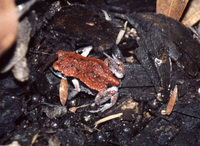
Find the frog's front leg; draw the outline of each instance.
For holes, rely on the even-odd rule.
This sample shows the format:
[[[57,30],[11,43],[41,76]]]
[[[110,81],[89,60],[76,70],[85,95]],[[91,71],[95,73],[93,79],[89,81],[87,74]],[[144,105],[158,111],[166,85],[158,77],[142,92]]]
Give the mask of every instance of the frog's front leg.
[[[74,86],[74,87],[73,91],[70,92],[68,96],[68,100],[70,100],[74,97],[81,91],[80,87],[79,82],[75,77],[72,81],[72,82]],[[53,72],[52,73],[61,78],[67,80],[67,77],[65,76],[60,72],[56,71],[51,68],[49,69]]]
[[[76,78],[72,80],[72,82],[74,86],[74,87],[73,91],[70,92],[68,96],[68,100],[70,100],[74,97],[81,91],[79,83],[79,82]]]
[[[102,53],[106,56],[108,57],[104,60],[104,62],[109,68],[111,70],[114,75],[115,73],[115,76],[119,78],[123,78],[125,73],[124,68],[124,67],[123,63],[112,54],[112,57],[111,57],[107,54],[104,52]]]
[[[118,92],[118,87],[114,86],[112,87],[111,87],[105,90],[100,91],[96,96],[95,99],[95,104],[100,105],[101,107],[100,109],[96,110],[91,110],[90,112],[92,113],[103,112],[108,109],[112,107],[116,102],[118,98],[119,93]],[[103,105],[100,104],[102,104],[109,100],[110,98],[110,103],[107,103]]]

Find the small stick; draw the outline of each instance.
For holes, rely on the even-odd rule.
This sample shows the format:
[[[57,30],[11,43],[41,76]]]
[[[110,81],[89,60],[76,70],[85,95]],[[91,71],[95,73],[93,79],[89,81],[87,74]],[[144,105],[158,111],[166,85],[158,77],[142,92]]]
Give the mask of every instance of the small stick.
[[[118,45],[121,41],[126,31],[128,21],[127,20],[124,24],[124,28],[119,31],[116,41],[116,45]]]
[[[123,114],[124,113],[119,113],[117,114],[111,115],[101,119],[97,121],[96,121],[94,125],[95,125],[95,128],[100,124],[113,119],[121,117]]]
[[[69,108],[69,111],[75,113],[77,109],[86,107],[90,105],[91,104],[87,104],[85,105],[80,106],[76,107],[73,107]]]

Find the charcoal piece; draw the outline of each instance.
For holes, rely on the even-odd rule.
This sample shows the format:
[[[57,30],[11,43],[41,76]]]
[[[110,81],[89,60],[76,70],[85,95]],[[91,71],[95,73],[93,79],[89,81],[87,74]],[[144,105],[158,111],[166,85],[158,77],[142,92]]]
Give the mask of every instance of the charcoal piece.
[[[146,13],[139,13],[137,14],[136,13],[129,15],[127,18],[129,21],[136,29],[139,37],[142,37],[142,39],[139,39],[138,42],[143,43],[152,57],[160,56],[162,51],[162,47],[160,46],[166,47],[167,50],[171,58],[175,61],[179,63],[184,66],[185,71],[189,73],[191,75],[196,75],[200,66],[198,63],[200,62],[200,51],[199,47],[200,47],[199,43],[195,40],[193,39],[192,34],[189,30],[189,29],[179,22],[173,19],[160,14]]]
[[[55,135],[56,135],[61,142],[61,145],[77,145],[81,146],[85,145],[86,138],[83,135],[78,128],[72,127],[68,128],[64,130],[61,130],[57,131]]]
[[[128,88],[139,87],[149,87],[153,86],[152,82],[144,68],[141,64],[125,64],[125,77],[121,83],[121,87],[123,88],[127,88],[128,86]]]
[[[108,49],[109,49],[115,44],[115,40],[117,37],[119,31],[113,24],[106,20],[105,19],[103,14],[101,10],[99,9],[94,9],[94,7],[90,7],[85,5],[75,4],[68,6],[62,8],[54,17],[51,22],[51,24],[47,29],[48,32],[51,32],[51,35],[54,36],[59,33],[60,37],[62,37],[65,42],[70,44],[73,49],[75,45],[80,47],[83,46],[92,45],[96,51],[102,51]]]
[[[0,97],[0,116],[1,114],[0,123],[0,136],[4,135],[5,133],[9,133],[11,131],[16,127],[16,121],[22,113],[22,106],[18,99],[14,97],[9,95],[1,94]]]
[[[148,143],[150,145],[167,145],[176,135],[179,131],[173,124],[169,122],[164,120],[159,120],[161,119],[157,118],[153,120],[152,120],[145,129],[141,132],[142,134],[144,136],[141,136],[141,134],[139,134],[132,139],[133,142],[132,145],[145,145],[143,144]]]
[[[136,29],[138,37],[137,42],[139,46],[135,52],[137,58],[146,70],[154,85],[157,93],[161,93],[161,95],[158,99],[162,101],[167,101],[171,88],[175,87],[171,83],[171,75],[172,61],[176,63],[178,67],[182,68],[186,72],[192,76],[196,76],[200,67],[200,46],[198,42],[192,38],[191,32],[182,24],[173,19],[160,14],[148,13],[134,13],[127,16],[123,15],[122,17],[129,21],[130,24]]]
[[[149,102],[155,99],[155,91],[154,87],[147,87],[143,86],[145,87],[137,87],[127,88],[123,88],[119,90],[120,92],[120,97],[129,97],[131,96],[134,100],[139,101],[147,101]]]

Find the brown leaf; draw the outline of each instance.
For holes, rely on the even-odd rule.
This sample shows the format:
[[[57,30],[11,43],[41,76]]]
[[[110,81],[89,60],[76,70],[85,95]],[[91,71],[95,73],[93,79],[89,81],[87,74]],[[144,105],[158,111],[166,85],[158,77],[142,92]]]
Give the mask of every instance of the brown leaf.
[[[13,0],[0,0],[0,56],[11,46],[15,39],[17,34],[17,29],[18,21],[17,10],[15,4]]]
[[[167,106],[166,111],[166,115],[170,115],[172,111],[175,104],[176,98],[177,98],[177,94],[178,90],[177,89],[177,84],[174,88],[172,95]]]
[[[189,0],[157,0],[156,9],[156,13],[159,13],[175,19],[175,20],[179,20],[181,17],[187,4]]]
[[[68,84],[67,80],[63,79],[61,79],[59,91],[59,95],[61,104],[64,106],[66,103],[68,95]]]
[[[187,26],[187,25],[192,26],[200,20],[200,0],[192,0],[190,4],[189,2],[188,9],[185,14],[183,18],[182,23]]]

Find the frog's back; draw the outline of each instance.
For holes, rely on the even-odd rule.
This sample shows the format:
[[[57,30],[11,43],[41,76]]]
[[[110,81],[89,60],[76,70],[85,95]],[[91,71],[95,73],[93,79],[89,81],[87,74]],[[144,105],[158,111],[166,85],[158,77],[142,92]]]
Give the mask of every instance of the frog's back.
[[[94,58],[85,57],[79,54],[78,54],[71,52],[58,51],[57,53],[58,55],[58,59],[55,63],[54,61],[53,67],[54,69],[60,71],[66,76],[74,77],[79,79],[84,83],[90,88],[98,91],[106,89],[108,84],[112,85],[113,86],[119,86],[120,83],[118,79],[114,77],[112,73],[108,67],[102,60]]]

